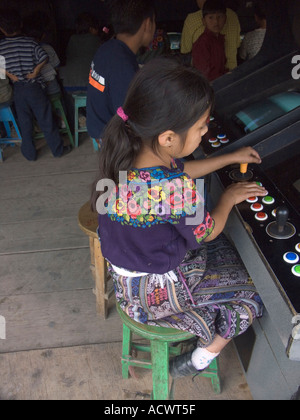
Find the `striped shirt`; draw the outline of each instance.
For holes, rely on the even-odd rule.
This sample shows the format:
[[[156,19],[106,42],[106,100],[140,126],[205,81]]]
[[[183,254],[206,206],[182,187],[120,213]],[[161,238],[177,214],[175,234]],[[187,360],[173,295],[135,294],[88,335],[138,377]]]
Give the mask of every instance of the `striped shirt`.
[[[22,82],[31,83],[36,81],[43,84],[40,74],[36,79],[27,79],[26,76],[30,73],[32,73],[35,67],[39,64],[48,59],[48,55],[33,39],[19,35],[12,37],[8,37],[0,41],[0,55],[5,56],[6,71],[18,77],[19,81]]]

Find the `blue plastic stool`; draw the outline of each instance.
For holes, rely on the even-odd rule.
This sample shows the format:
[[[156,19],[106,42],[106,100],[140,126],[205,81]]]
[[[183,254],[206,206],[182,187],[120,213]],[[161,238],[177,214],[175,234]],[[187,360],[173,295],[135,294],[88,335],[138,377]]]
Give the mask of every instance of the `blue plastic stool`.
[[[22,139],[21,134],[14,116],[10,106],[6,105],[8,106],[0,106],[0,121],[3,122],[6,132],[6,137],[4,137],[0,138],[0,161],[3,161],[2,149],[1,145],[5,146],[3,148],[7,145],[15,146],[16,143],[21,143]],[[12,137],[11,134],[11,129],[10,124],[11,122],[13,126],[18,137]]]
[[[78,92],[71,94],[74,99],[75,114],[74,117],[74,127],[75,147],[79,147],[78,146],[79,133],[83,132],[87,132],[87,127],[83,127],[79,128],[79,108],[86,108],[87,97],[87,93],[85,92]]]
[[[94,150],[97,151],[100,149],[100,144],[97,142],[95,138],[92,138],[93,146]]]

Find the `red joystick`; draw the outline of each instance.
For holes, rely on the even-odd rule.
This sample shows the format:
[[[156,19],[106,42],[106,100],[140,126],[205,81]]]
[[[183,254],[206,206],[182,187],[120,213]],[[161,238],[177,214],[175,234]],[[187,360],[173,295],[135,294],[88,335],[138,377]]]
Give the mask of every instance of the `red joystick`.
[[[287,239],[292,237],[296,233],[296,229],[295,228],[292,224],[287,221],[289,216],[289,212],[287,207],[283,206],[276,208],[276,221],[270,223],[266,228],[268,235],[274,238],[279,239]]]

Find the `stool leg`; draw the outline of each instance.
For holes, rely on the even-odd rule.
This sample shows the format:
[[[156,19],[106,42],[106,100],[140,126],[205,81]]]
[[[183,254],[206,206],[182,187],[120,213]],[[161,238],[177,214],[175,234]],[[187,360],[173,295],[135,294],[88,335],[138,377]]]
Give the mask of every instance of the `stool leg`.
[[[4,124],[7,135],[7,137],[11,137],[11,130],[10,125],[8,121],[3,121],[3,125]]]
[[[75,147],[78,147],[78,145],[79,131],[78,133],[79,127],[78,114],[79,110],[77,106],[76,105],[75,103],[75,124],[74,122],[75,126],[74,132],[75,140]]]
[[[56,111],[57,110],[59,110],[61,117],[63,120],[65,124],[67,133],[69,138],[69,140],[72,146],[74,147],[74,145],[73,136],[72,136],[68,121],[66,117],[64,109],[61,102],[57,103],[55,106]]]
[[[99,146],[95,139],[94,138],[92,139],[93,143],[93,147],[95,151],[98,151],[99,150]]]
[[[221,392],[221,386],[219,374],[219,362],[218,358],[215,358],[211,363],[208,369],[212,371],[212,375],[210,377],[212,384],[213,389],[216,394],[220,394]]]
[[[123,334],[122,355],[122,378],[124,379],[128,379],[129,377],[129,363],[126,361],[129,361],[131,353],[132,334],[130,329],[124,324],[123,325]]]
[[[97,312],[101,315],[106,319],[108,310],[108,302],[106,293],[107,271],[107,267],[106,262],[102,254],[99,239],[94,237],[94,247],[93,247],[95,266],[95,290],[97,306]]]
[[[152,368],[152,375],[153,389],[152,393],[153,395],[153,400],[169,400],[169,347],[167,342],[164,342],[155,340],[151,340],[151,346]]]

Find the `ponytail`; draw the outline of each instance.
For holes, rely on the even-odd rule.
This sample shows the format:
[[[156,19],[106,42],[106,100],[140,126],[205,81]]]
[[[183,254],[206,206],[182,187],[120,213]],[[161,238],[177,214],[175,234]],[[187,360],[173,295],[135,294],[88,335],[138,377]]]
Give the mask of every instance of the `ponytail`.
[[[100,172],[101,178],[107,178],[112,180],[117,184],[119,181],[119,171],[128,171],[132,166],[141,149],[142,143],[140,138],[136,137],[130,126],[130,121],[124,121],[119,115],[115,115],[108,124],[103,136],[100,154]]]
[[[136,135],[130,126],[128,119],[123,118],[116,114],[110,121],[105,129],[99,156],[99,174],[92,186],[91,201],[91,207],[93,211],[96,211],[96,200],[102,194],[96,191],[96,184],[101,179],[111,179],[117,186],[119,182],[119,171],[127,171],[133,167],[135,161],[141,150],[142,144],[142,140],[138,137]]]
[[[151,60],[141,69],[137,73],[130,85],[123,107],[119,109],[107,126],[102,139],[102,146],[100,150],[100,162],[99,166],[100,174],[93,187],[92,200],[94,208],[98,193],[95,186],[99,179],[110,179],[118,186],[120,171],[128,171],[133,168],[143,146],[147,144],[157,154],[158,136],[167,130],[171,130],[180,135],[184,142],[188,130],[205,112],[213,107],[214,94],[213,90],[206,78],[196,69],[180,65],[175,59],[162,57]]]

